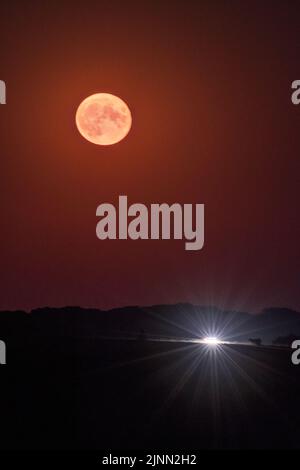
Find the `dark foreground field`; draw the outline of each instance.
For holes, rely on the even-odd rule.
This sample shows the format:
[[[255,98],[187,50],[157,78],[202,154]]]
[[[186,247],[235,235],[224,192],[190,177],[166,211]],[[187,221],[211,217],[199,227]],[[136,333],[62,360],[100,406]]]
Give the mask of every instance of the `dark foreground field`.
[[[8,357],[9,365],[0,367],[1,405],[1,449],[75,449],[153,448],[157,449],[246,448],[300,448],[300,368],[291,364],[291,351],[250,346],[221,346],[216,349],[197,344],[143,341],[105,340],[78,341],[69,339],[64,341],[40,341],[19,349],[13,349]]]

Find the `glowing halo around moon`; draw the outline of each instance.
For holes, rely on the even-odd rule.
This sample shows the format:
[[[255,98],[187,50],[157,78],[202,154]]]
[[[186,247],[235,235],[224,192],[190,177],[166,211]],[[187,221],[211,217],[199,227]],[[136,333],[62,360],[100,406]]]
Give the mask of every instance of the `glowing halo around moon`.
[[[117,143],[124,139],[130,130],[132,123],[132,117],[128,106],[123,100],[116,96],[108,93],[98,93],[90,96],[83,100],[79,106],[76,113],[76,124],[79,132],[88,141],[98,145],[112,145]]]

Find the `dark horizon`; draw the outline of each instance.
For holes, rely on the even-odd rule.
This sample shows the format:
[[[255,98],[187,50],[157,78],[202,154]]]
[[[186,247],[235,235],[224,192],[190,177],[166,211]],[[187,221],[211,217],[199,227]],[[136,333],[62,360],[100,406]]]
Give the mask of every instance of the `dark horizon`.
[[[37,340],[47,337],[84,338],[91,341],[96,337],[122,340],[127,338],[135,339],[142,332],[149,337],[164,338],[173,338],[179,340],[191,340],[203,337],[217,337],[232,344],[242,344],[250,338],[257,337],[265,344],[271,344],[277,339],[283,337],[289,347],[292,342],[291,338],[297,339],[297,334],[300,335],[300,312],[286,308],[271,307],[257,314],[241,311],[223,310],[215,306],[204,306],[178,303],[173,305],[129,306],[107,310],[102,310],[95,308],[86,308],[75,306],[37,308],[29,312],[21,310],[15,311],[0,311],[0,329],[4,339],[22,344],[25,337]]]
[[[35,311],[50,309],[51,310],[79,309],[84,310],[97,310],[101,312],[108,312],[116,310],[124,310],[134,308],[147,309],[159,307],[182,307],[186,306],[195,308],[204,309],[218,310],[222,312],[239,313],[243,313],[251,315],[259,315],[266,311],[273,310],[279,310],[295,312],[300,314],[300,308],[299,310],[283,305],[274,305],[264,306],[260,311],[256,312],[244,309],[240,310],[240,309],[225,308],[216,304],[199,304],[181,301],[183,302],[169,303],[162,303],[144,304],[118,305],[107,308],[103,308],[96,306],[84,306],[72,304],[66,305],[42,305],[34,307],[30,309],[24,309],[20,308],[14,309],[0,309],[0,314],[3,312],[22,312],[29,314]]]

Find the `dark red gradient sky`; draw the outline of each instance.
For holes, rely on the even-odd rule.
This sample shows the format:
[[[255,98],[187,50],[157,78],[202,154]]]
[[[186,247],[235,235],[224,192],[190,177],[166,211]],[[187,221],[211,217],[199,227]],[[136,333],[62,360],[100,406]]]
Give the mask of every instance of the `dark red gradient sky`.
[[[291,81],[300,78],[299,10],[294,2],[157,1],[121,2],[78,2],[1,2],[0,27],[1,78],[7,83],[7,105],[0,107],[1,177],[1,309],[29,309],[40,306],[82,305],[104,308],[133,304],[190,302],[255,311],[268,306],[285,306],[300,309],[299,274],[299,201],[300,109],[291,104]],[[96,207],[102,202],[117,202],[118,194],[127,194],[130,202],[205,203],[205,248],[198,252],[185,251],[183,241],[99,241],[96,237]],[[130,105],[134,125],[127,138],[117,145],[103,148],[86,142],[76,130],[74,118],[78,104],[88,95],[103,91],[118,95]]]

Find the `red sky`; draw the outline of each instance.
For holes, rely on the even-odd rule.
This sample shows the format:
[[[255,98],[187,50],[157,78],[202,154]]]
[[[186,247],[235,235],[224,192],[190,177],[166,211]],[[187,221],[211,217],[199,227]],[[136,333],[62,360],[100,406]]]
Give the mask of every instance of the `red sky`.
[[[230,7],[217,1],[131,2],[53,2],[49,5],[31,1],[1,3],[0,28],[1,79],[7,81],[7,105],[0,108],[1,166],[1,309],[32,308],[42,306],[78,305],[105,308],[125,305],[190,302],[256,311],[268,306],[284,306],[300,309],[299,280],[299,142],[300,109],[291,104],[291,82],[299,78],[299,12],[281,2],[230,2]],[[131,202],[205,203],[205,248],[198,252],[185,251],[183,241],[99,241],[96,237],[96,207],[102,202],[116,202],[120,194],[126,194]],[[83,98],[98,91],[117,94],[129,104],[133,118],[132,130],[124,141],[112,147],[99,147],[85,141],[75,128],[75,111]]]

